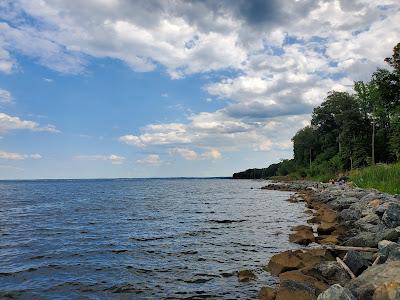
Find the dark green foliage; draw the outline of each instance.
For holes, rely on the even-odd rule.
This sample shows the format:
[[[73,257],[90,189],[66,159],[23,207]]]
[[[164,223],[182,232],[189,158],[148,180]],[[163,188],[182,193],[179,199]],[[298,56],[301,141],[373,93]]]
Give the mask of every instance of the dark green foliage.
[[[373,74],[369,82],[355,82],[353,95],[347,92],[331,91],[321,105],[315,108],[312,115],[311,126],[307,126],[296,133],[292,139],[294,147],[294,158],[290,160],[284,160],[265,169],[253,169],[234,174],[234,178],[266,178],[277,175],[282,176],[291,175],[297,178],[306,176],[322,180],[327,180],[336,177],[337,173],[380,163],[391,163],[400,160],[400,43],[393,48],[393,56],[385,59],[392,69],[377,69]]]

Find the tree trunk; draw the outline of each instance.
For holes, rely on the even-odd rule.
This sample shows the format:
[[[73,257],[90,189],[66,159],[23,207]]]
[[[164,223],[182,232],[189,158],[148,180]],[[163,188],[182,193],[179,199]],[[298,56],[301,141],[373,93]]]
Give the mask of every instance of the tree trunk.
[[[373,166],[375,163],[375,122],[373,119],[372,124],[373,128],[372,129],[372,146],[371,144],[372,150],[372,162],[371,162]]]

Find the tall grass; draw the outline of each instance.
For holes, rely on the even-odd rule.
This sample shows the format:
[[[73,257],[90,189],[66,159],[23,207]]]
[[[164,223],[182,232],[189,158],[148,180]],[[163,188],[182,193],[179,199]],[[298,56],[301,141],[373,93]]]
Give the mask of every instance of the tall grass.
[[[377,165],[368,167],[361,169],[353,170],[350,174],[350,178],[353,183],[357,186],[363,188],[374,188],[379,190],[383,192],[394,194],[400,194],[400,162],[395,164],[387,165]]]

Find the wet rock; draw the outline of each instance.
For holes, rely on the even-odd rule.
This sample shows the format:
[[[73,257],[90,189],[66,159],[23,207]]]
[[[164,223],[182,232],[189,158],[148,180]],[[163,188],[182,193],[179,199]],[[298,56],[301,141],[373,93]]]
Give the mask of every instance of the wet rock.
[[[375,247],[377,246],[377,242],[376,237],[374,233],[364,232],[362,232],[355,236],[348,239],[344,244],[346,246],[368,247]]]
[[[257,277],[253,271],[249,270],[242,270],[237,273],[239,282],[248,282],[256,279]]]
[[[369,264],[368,260],[367,260],[358,252],[352,251],[348,251],[344,257],[343,261],[350,269],[353,273],[357,276],[363,272],[364,270],[368,268]]]
[[[338,236],[334,235],[329,235],[325,236],[321,236],[317,237],[317,243],[322,244],[329,244],[334,245],[338,244]]]
[[[330,285],[338,283],[342,285],[346,284],[350,279],[350,277],[346,271],[335,261],[325,261],[316,265],[309,270],[305,270],[306,274],[328,283]]]
[[[317,232],[320,234],[328,234],[332,232],[336,229],[337,224],[335,223],[322,222],[317,228]]]
[[[400,299],[400,283],[398,282],[389,282],[391,283],[386,283],[378,287],[374,292],[373,296],[373,300],[396,300]]]
[[[289,235],[289,241],[295,243],[303,245],[307,245],[313,242],[315,242],[315,237],[313,231],[311,227],[307,228],[304,228],[297,231],[296,232]]]
[[[384,214],[383,215],[382,220],[385,225],[390,228],[396,228],[394,227],[400,226],[400,204],[396,203],[389,203],[389,204]]]
[[[317,300],[357,300],[352,294],[350,290],[346,288],[345,288],[338,284],[334,284],[318,296]]]
[[[304,283],[302,283],[290,280],[288,280],[281,283],[277,292],[275,300],[315,300],[317,299],[317,294],[315,289]]]
[[[271,258],[267,266],[267,267],[269,271],[272,275],[278,275],[283,272],[298,269],[304,265],[301,260],[295,253],[296,252],[290,250],[275,255]]]
[[[291,271],[285,272],[280,274],[279,277],[281,283],[288,280],[304,283],[314,288],[318,294],[327,289],[328,285],[325,283],[311,276],[303,274],[302,272],[298,270],[293,270],[295,271]]]
[[[384,264],[374,266],[370,267],[365,271],[358,277],[352,280],[346,285],[357,298],[366,300],[371,299],[391,299],[389,298],[378,298],[387,290],[394,290],[391,288],[392,284],[396,284],[400,283],[400,261],[392,261]],[[377,292],[376,298],[375,298],[375,292]]]
[[[262,287],[259,292],[258,295],[258,299],[263,300],[274,300],[276,296],[276,290],[270,287]]]

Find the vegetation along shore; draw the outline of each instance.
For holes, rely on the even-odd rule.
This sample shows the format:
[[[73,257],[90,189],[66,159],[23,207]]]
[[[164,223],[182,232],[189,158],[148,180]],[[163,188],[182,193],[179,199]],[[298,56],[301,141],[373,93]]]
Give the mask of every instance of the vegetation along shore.
[[[354,183],[361,187],[375,187],[390,193],[400,193],[400,164],[394,164],[400,160],[400,43],[394,47],[392,56],[385,59],[389,69],[377,69],[368,82],[355,82],[353,92],[331,91],[321,105],[314,109],[311,120],[311,124],[298,131],[293,137],[294,157],[269,166],[265,168],[251,169],[233,174],[233,178],[270,178],[276,176],[286,176],[293,179],[306,178],[321,181],[327,181],[336,177],[338,173],[347,173]],[[360,169],[377,164],[386,164],[386,167],[379,167],[358,171]]]
[[[278,287],[263,287],[259,293],[259,298],[265,300],[301,300],[305,299],[332,300],[344,299],[353,300],[358,299],[367,300],[400,299],[400,197],[370,189],[353,188],[347,185],[336,185],[319,183],[308,181],[295,181],[291,182],[268,184],[264,189],[291,191],[296,193],[287,201],[296,202],[304,202],[310,214],[309,226],[305,225],[296,226],[289,236],[290,241],[306,246],[304,249],[284,251],[273,256],[267,264],[266,268],[273,276],[278,276],[280,282]]]

